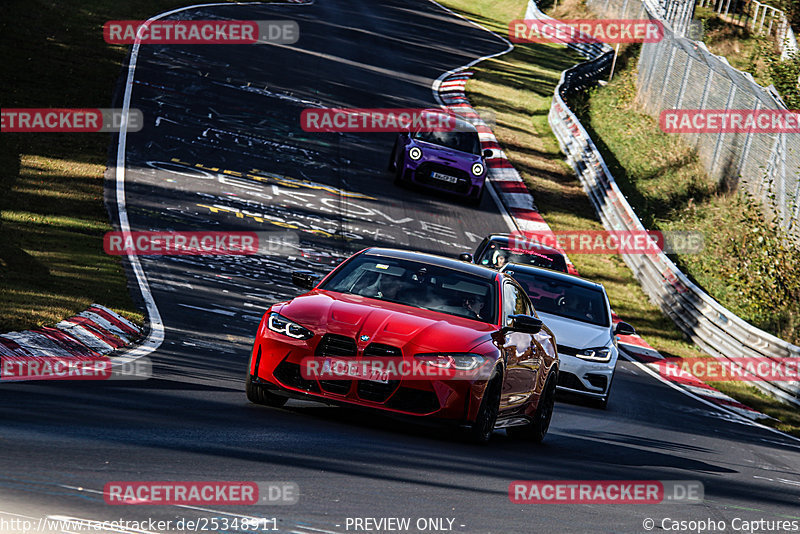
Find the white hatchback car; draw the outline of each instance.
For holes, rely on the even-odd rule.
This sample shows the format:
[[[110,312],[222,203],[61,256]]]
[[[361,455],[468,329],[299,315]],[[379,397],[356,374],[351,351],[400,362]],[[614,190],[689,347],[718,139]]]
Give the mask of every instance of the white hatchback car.
[[[619,322],[614,328],[608,297],[602,285],[578,277],[528,265],[508,264],[501,269],[519,282],[528,294],[539,316],[555,334],[560,361],[558,389],[591,398],[598,407],[606,408],[618,358],[617,335],[631,335],[636,332],[629,323]]]

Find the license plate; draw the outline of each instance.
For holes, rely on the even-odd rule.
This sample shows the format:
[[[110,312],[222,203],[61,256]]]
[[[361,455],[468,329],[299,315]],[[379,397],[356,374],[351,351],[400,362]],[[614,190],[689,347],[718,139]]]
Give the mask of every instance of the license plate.
[[[326,358],[323,363],[322,370],[323,377],[331,377],[334,379],[342,379],[347,378],[370,381],[388,385],[389,377],[389,372],[373,369],[368,366],[361,365],[357,360],[343,360],[331,358]]]
[[[452,176],[433,171],[431,174],[432,178],[450,183],[457,183],[458,180],[457,177]]]

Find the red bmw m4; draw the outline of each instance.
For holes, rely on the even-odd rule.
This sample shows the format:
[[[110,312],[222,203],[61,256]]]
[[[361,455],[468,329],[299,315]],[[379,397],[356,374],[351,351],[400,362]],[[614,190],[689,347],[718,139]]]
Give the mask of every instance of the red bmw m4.
[[[509,275],[484,267],[434,255],[390,249],[370,248],[353,255],[318,282],[313,272],[293,272],[293,283],[310,291],[293,299],[272,305],[261,319],[248,368],[245,388],[250,402],[279,407],[291,397],[342,405],[355,405],[417,418],[433,418],[442,423],[456,423],[476,442],[487,442],[495,428],[506,428],[509,435],[539,442],[544,438],[551,420],[558,369],[558,360],[555,337],[538,317],[525,291]]]

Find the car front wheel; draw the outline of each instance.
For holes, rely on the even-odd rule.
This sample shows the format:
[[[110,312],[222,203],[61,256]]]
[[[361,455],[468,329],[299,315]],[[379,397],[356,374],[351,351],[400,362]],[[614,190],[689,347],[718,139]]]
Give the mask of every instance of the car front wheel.
[[[267,390],[261,385],[254,382],[252,376],[248,373],[245,384],[246,395],[248,400],[255,404],[277,407],[280,407],[287,403],[288,398],[273,393]]]
[[[608,404],[611,391],[611,386],[613,383],[614,376],[613,373],[608,386],[606,395],[603,398],[595,400],[593,404],[596,408],[604,410],[607,409]]]
[[[393,147],[388,165],[387,170],[394,173],[397,169],[397,155],[398,141],[396,140]]]
[[[482,444],[488,443],[494,430],[494,427],[498,416],[501,393],[502,375],[496,374],[489,382],[484,393],[476,419],[469,430],[468,435],[469,440],[475,443]]]
[[[470,197],[469,201],[468,202],[471,206],[476,207],[480,206],[481,203],[484,195],[484,191],[486,186],[485,186],[480,189],[480,190],[474,197]]]

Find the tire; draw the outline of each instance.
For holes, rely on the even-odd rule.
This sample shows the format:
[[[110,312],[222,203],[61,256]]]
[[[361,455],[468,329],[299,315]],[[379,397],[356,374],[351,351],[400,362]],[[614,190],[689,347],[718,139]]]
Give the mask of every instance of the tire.
[[[478,413],[475,421],[468,430],[467,437],[470,442],[478,444],[487,444],[491,438],[498,415],[502,385],[502,376],[496,373],[489,382],[483,395]]]
[[[555,403],[556,381],[552,373],[548,378],[542,395],[531,423],[525,426],[508,428],[507,432],[510,437],[538,443],[542,442],[549,428]]]
[[[247,399],[254,404],[264,405],[274,407],[281,407],[288,401],[287,397],[280,396],[268,391],[259,384],[255,384],[252,380],[252,376],[248,374],[245,385]]]
[[[405,165],[399,165],[395,163],[393,171],[394,179],[394,184],[400,187],[405,187],[406,183],[403,178],[403,174],[405,170]]]
[[[611,386],[613,385],[614,373],[611,378],[608,388],[607,394],[601,399],[597,399],[593,401],[592,405],[596,408],[603,410],[606,410],[608,405],[609,400],[611,391]]]
[[[398,140],[395,141],[387,168],[388,172],[395,172],[396,174],[397,168],[397,157],[396,157],[398,145]]]
[[[468,203],[471,206],[475,207],[479,207],[482,201],[484,195],[485,187],[486,186],[482,187],[479,194],[475,197],[473,197],[469,198]]]

